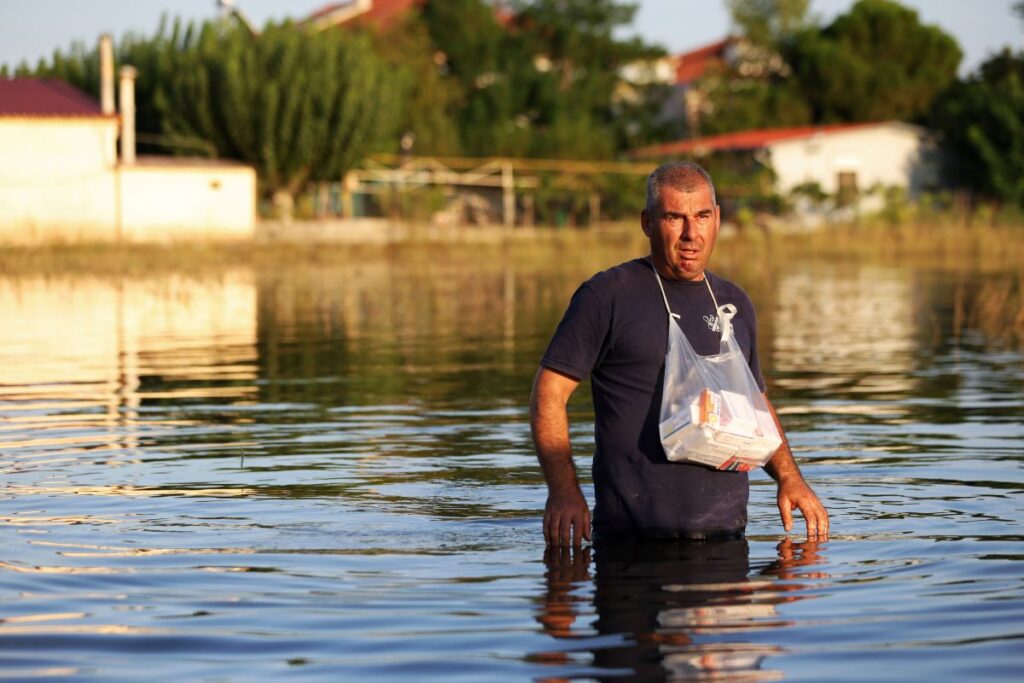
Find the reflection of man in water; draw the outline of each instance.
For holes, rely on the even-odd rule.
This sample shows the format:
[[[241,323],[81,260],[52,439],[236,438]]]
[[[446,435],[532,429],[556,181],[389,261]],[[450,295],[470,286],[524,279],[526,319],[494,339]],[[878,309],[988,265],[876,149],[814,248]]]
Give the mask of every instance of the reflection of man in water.
[[[604,537],[741,538],[747,522],[748,480],[746,472],[717,471],[701,465],[668,461],[661,446],[658,426],[667,335],[665,304],[651,265],[663,280],[667,299],[691,346],[702,355],[718,354],[721,334],[710,289],[719,303],[737,306],[732,328],[760,390],[765,388],[757,358],[755,313],[748,297],[738,286],[704,269],[717,237],[721,217],[711,178],[696,164],[676,163],[657,168],[648,179],[646,207],[641,214],[642,228],[650,243],[651,257],[632,260],[595,275],[577,290],[542,360],[531,395],[531,421],[536,449],[549,488],[543,527],[548,544],[580,544],[582,538],[590,539],[590,511],[579,487],[571,455],[566,403],[583,377],[591,376],[595,418],[596,449],[592,469],[596,501],[593,530]],[[786,440],[764,468],[778,483],[778,505],[786,531],[792,527],[792,509],[800,509],[806,521],[808,537],[828,534],[828,514],[800,473]]]
[[[763,579],[749,579],[749,548],[745,538],[719,542],[653,541],[630,543],[601,543],[596,546],[593,577],[590,549],[548,548],[545,554],[547,592],[537,617],[547,634],[573,644],[567,651],[550,651],[533,655],[530,659],[554,666],[573,667],[573,654],[584,648],[592,655],[592,666],[578,673],[598,680],[665,680],[712,677],[725,674],[773,679],[772,672],[761,669],[765,657],[781,652],[779,645],[745,642],[743,633],[784,625],[777,616],[776,605],[797,599],[801,585],[784,581],[793,578],[822,578],[822,574],[799,569],[817,563],[817,541],[795,544],[787,539],[778,546],[779,558],[759,572]],[[593,584],[593,603],[586,597],[591,580]]]

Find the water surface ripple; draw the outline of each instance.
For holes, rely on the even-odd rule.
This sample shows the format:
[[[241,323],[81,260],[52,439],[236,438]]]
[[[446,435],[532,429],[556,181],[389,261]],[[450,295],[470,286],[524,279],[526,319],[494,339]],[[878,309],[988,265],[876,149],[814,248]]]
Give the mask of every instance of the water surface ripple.
[[[601,546],[576,552],[546,552],[538,529],[545,493],[532,453],[525,404],[536,363],[582,269],[439,271],[415,280],[396,276],[396,265],[371,264],[276,272],[227,271],[214,278],[0,278],[0,532],[0,679],[98,680],[507,680],[1018,680],[1024,661],[1024,356],[1014,342],[953,322],[953,293],[944,274],[864,265],[833,271],[809,264],[763,282],[741,272],[730,273],[752,292],[761,318],[761,351],[771,390],[803,470],[832,511],[834,536],[824,543],[782,533],[770,479],[754,473],[748,539],[732,543]],[[587,473],[592,414],[585,386],[569,406],[581,472]]]

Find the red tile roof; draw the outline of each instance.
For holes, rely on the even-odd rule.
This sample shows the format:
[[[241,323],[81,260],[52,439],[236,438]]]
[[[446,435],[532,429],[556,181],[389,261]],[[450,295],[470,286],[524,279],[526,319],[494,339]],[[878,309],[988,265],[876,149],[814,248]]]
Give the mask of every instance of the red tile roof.
[[[704,154],[717,151],[756,150],[777,142],[808,137],[819,134],[825,135],[877,124],[878,123],[852,123],[816,126],[747,130],[700,138],[687,139],[640,148],[632,151],[631,156],[638,158],[653,158],[694,154]]]
[[[372,8],[364,14],[357,18],[357,22],[371,24],[384,28],[395,22],[404,12],[415,6],[423,6],[428,0],[374,0]]]
[[[343,22],[362,26],[369,25],[385,29],[391,25],[405,12],[415,6],[421,6],[429,0],[373,0],[370,9]],[[327,5],[316,11],[304,20],[307,24],[322,19],[327,19],[330,14],[338,10],[349,8],[353,2],[340,2]]]
[[[88,95],[60,80],[48,79],[19,78],[17,79],[0,79],[0,116],[53,117],[79,118],[84,117],[104,117],[100,105]]]
[[[684,85],[693,82],[702,76],[710,66],[724,64],[726,50],[736,39],[732,37],[727,38],[676,56],[676,84]]]
[[[345,2],[343,3],[332,3],[324,6],[316,10],[303,20],[303,23],[310,23],[327,16],[336,10],[346,7],[351,3]]]

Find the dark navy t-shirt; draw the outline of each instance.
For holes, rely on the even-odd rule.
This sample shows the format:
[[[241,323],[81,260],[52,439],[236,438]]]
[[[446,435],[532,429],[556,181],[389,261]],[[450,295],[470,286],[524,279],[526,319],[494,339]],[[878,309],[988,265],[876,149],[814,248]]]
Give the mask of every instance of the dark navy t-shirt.
[[[658,426],[668,329],[667,313],[649,258],[632,260],[597,274],[578,288],[545,353],[540,365],[581,380],[590,375],[595,413],[595,451],[592,470],[596,500],[593,521],[597,534],[647,536],[700,535],[741,530],[746,526],[748,494],[747,473],[719,471],[700,465],[667,461],[660,442]],[[669,302],[691,346],[701,355],[718,354],[721,336],[714,303],[704,281],[692,282],[662,279]],[[738,312],[732,320],[734,332],[761,390],[765,388],[757,358],[755,314],[748,295],[735,284],[705,271],[719,305],[734,303]]]

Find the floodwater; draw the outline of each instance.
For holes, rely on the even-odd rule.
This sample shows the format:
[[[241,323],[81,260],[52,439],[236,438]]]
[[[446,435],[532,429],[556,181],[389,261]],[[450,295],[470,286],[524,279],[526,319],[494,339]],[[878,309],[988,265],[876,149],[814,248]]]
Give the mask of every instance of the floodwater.
[[[1019,680],[1024,661],[1024,355],[1001,303],[1019,296],[1017,274],[936,271],[900,266],[798,264],[767,274],[721,271],[749,289],[759,310],[762,353],[773,396],[802,468],[831,511],[833,535],[827,542],[806,543],[798,526],[787,538],[774,507],[774,486],[763,473],[753,473],[748,538],[741,542],[601,548],[546,554],[539,528],[545,493],[530,444],[525,403],[537,361],[575,285],[601,264],[516,265],[483,259],[476,266],[415,265],[397,258],[347,264],[126,278],[0,276],[0,679],[84,681],[457,680]],[[585,387],[570,404],[580,470],[587,473],[592,413]]]

